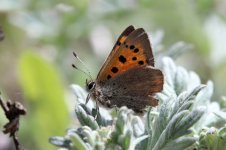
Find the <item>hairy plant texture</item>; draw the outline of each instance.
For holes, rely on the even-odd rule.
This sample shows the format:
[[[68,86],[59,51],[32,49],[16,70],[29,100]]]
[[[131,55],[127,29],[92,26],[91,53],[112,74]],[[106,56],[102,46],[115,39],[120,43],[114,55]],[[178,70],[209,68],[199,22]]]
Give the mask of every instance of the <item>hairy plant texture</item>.
[[[179,150],[196,148],[197,149],[209,148],[214,150],[219,148],[219,144],[226,143],[226,133],[225,126],[219,129],[207,128],[208,125],[216,121],[216,115],[223,116],[222,112],[219,108],[219,104],[215,112],[210,108],[217,104],[210,102],[213,91],[213,85],[210,80],[206,85],[202,85],[197,74],[193,72],[189,72],[182,67],[179,67],[175,65],[172,59],[167,57],[163,58],[161,67],[165,76],[164,90],[156,95],[156,96],[160,102],[159,106],[155,108],[148,108],[144,116],[139,116],[133,113],[133,111],[123,107],[118,110],[115,108],[110,111],[101,107],[96,119],[96,121],[94,118],[97,112],[94,104],[91,100],[87,105],[84,104],[87,94],[82,88],[77,85],[72,85],[73,92],[77,97],[78,104],[76,105],[75,112],[78,120],[81,126],[73,129],[69,129],[64,137],[51,137],[50,142],[58,147],[74,150],[79,149],[88,149],[105,150],[103,149],[132,150],[136,149],[143,150]],[[205,117],[209,117],[208,122]]]

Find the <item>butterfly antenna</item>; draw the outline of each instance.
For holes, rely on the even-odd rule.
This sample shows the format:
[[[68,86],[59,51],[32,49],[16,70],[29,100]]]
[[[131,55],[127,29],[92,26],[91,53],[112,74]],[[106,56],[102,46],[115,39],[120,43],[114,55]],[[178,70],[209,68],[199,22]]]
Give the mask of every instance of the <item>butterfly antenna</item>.
[[[80,71],[90,78],[91,81],[92,79],[91,75],[77,67],[75,64],[72,64],[72,66],[75,70],[76,69]]]
[[[90,74],[89,70],[86,66],[85,64],[78,56],[74,51],[73,53],[74,57],[78,59],[81,64],[85,67],[86,71]]]
[[[74,65],[76,64],[72,64],[72,67],[82,72],[90,78],[90,80],[93,80],[91,74],[89,70],[86,66],[85,64],[78,56],[74,51],[73,53],[74,57],[79,60],[79,61],[84,67],[86,71],[85,71],[81,69],[76,66]]]

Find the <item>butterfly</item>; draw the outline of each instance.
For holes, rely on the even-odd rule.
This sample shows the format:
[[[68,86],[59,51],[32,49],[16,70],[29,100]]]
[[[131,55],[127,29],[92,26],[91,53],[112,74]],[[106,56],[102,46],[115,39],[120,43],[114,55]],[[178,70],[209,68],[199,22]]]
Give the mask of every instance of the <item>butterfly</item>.
[[[131,109],[138,113],[142,113],[146,106],[158,106],[158,100],[154,98],[154,94],[162,91],[163,87],[164,79],[163,73],[158,69],[154,68],[154,60],[152,50],[149,39],[147,34],[143,28],[139,28],[135,29],[132,25],[125,29],[119,37],[108,57],[99,72],[95,81],[88,81],[86,85],[89,92],[86,102],[86,104],[91,96],[99,103],[109,108],[126,106]]]

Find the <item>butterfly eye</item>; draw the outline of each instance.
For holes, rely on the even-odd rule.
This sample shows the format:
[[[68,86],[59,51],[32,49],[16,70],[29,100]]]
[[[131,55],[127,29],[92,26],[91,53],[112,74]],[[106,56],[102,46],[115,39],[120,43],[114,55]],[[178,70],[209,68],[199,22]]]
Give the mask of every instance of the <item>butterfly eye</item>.
[[[95,86],[95,82],[92,81],[88,83],[87,86],[88,90],[92,90]]]

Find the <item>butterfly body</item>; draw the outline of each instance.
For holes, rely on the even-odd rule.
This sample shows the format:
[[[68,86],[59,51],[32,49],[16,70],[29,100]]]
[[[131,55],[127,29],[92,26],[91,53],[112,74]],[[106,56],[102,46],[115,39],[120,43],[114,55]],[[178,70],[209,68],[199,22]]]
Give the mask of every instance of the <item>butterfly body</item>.
[[[152,52],[149,40],[147,35],[145,31],[141,28],[136,29],[132,26],[128,26],[125,30],[121,35],[114,46],[112,51],[107,59],[104,64],[98,75],[96,80],[88,83],[87,87],[92,97],[101,104],[105,106],[110,108],[114,106],[120,107],[125,106],[132,109],[136,112],[142,112],[146,106],[156,106],[159,102],[152,96],[156,93],[161,91],[163,87],[163,76],[162,72],[158,69],[154,68],[154,61]]]

